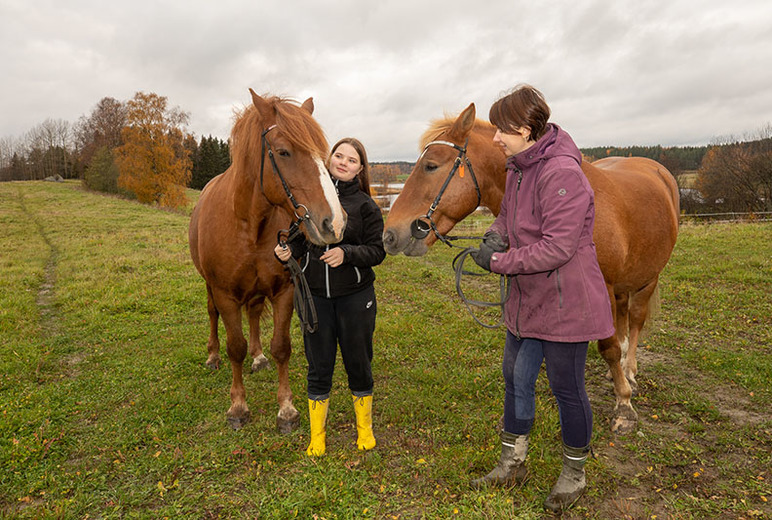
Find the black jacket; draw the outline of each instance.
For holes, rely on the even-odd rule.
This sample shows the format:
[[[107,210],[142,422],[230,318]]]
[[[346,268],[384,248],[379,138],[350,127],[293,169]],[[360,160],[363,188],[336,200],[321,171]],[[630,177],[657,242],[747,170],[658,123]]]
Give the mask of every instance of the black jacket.
[[[294,257],[298,258],[312,293],[317,296],[332,298],[355,293],[373,284],[376,277],[372,267],[381,263],[386,255],[382,240],[384,225],[381,210],[369,195],[360,190],[357,178],[349,182],[335,181],[341,204],[348,216],[346,227],[341,242],[327,246],[318,246],[307,241],[302,234],[289,244]],[[339,246],[344,252],[343,264],[334,269],[319,259],[324,251]]]

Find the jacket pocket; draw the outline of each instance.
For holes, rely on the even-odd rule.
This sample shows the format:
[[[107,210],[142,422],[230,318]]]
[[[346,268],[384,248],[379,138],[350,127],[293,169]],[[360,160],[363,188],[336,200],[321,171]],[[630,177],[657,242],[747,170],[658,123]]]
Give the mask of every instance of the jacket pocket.
[[[563,304],[563,298],[561,282],[560,275],[560,268],[556,268],[549,272],[547,276],[548,278],[555,274],[555,285],[558,298],[558,308],[562,310]]]

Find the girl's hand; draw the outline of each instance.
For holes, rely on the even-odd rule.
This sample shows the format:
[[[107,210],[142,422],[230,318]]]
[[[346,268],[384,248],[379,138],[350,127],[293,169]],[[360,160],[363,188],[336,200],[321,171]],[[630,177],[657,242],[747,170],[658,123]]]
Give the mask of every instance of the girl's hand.
[[[289,247],[285,245],[277,244],[274,250],[276,256],[279,260],[283,262],[287,262],[291,257],[291,251]]]
[[[343,251],[340,247],[335,247],[325,252],[321,255],[320,259],[326,263],[331,267],[338,267],[343,263],[345,255]]]

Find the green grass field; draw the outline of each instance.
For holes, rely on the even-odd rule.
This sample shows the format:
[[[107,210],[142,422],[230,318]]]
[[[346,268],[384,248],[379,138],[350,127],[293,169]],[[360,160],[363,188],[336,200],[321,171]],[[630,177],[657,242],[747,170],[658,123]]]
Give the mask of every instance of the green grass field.
[[[293,328],[291,384],[302,419],[300,429],[286,436],[276,432],[276,368],[244,378],[253,421],[237,432],[226,427],[230,373],[228,364],[215,373],[204,366],[207,326],[205,289],[187,253],[187,216],[81,191],[78,183],[0,183],[0,518],[318,518],[542,518],[541,504],[561,470],[557,410],[543,373],[537,384],[537,418],[532,437],[528,481],[514,489],[471,490],[467,483],[496,464],[499,448],[495,425],[502,411],[503,385],[500,371],[503,331],[477,327],[456,296],[450,263],[455,252],[439,243],[423,258],[389,257],[377,268],[379,308],[374,361],[376,450],[364,454],[356,451],[353,409],[341,363],[337,368],[329,418],[327,457],[309,460],[302,343],[297,323]],[[640,419],[638,432],[618,437],[608,432],[613,396],[605,365],[593,347],[586,371],[595,417],[595,458],[588,463],[588,492],[564,518],[772,518],[772,281],[772,225],[766,224],[683,225],[674,255],[661,278],[662,311],[639,353],[639,392],[633,400]],[[482,232],[490,217],[476,217],[465,223],[464,234]]]

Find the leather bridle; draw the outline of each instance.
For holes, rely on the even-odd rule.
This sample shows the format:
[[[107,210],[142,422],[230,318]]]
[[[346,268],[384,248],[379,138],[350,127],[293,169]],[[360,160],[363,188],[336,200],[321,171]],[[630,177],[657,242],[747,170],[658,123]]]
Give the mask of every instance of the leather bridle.
[[[438,239],[447,245],[452,247],[451,240],[462,239],[472,239],[480,237],[454,237],[440,234],[432,217],[438,206],[450,182],[457,171],[460,171],[459,177],[463,177],[464,173],[464,164],[469,171],[476,191],[477,199],[477,203],[476,207],[480,205],[481,201],[481,191],[471,163],[466,153],[467,140],[463,147],[449,141],[441,140],[432,141],[425,146],[423,151],[417,162],[419,162],[430,146],[435,145],[441,145],[450,146],[459,152],[450,171],[428,211],[425,215],[414,220],[411,224],[411,236],[417,240],[421,240],[427,237],[430,231],[434,232]]]
[[[260,173],[260,184],[261,192],[265,193],[263,187],[264,165],[265,154],[266,149],[274,172],[278,177],[287,196],[293,206],[297,224],[310,219],[310,215],[306,206],[297,202],[291,191],[289,186],[281,172],[276,162],[272,148],[266,137],[269,132],[278,126],[274,124],[262,132],[261,137],[261,150]],[[299,216],[298,211],[301,207],[304,213]]]
[[[280,230],[277,235],[277,242],[284,246],[296,236],[301,233],[299,226],[302,222],[310,220],[310,215],[307,207],[297,202],[289,187],[276,162],[272,148],[266,137],[267,133],[276,128],[275,123],[261,133],[260,187],[262,193],[264,193],[263,182],[265,153],[266,149],[274,172],[278,177],[287,196],[293,206],[296,219],[287,230]],[[293,303],[304,333],[312,333],[316,331],[318,324],[317,314],[310,289],[303,272],[296,260],[291,256],[287,262],[287,266],[294,286]],[[302,216],[298,213],[302,207]]]

